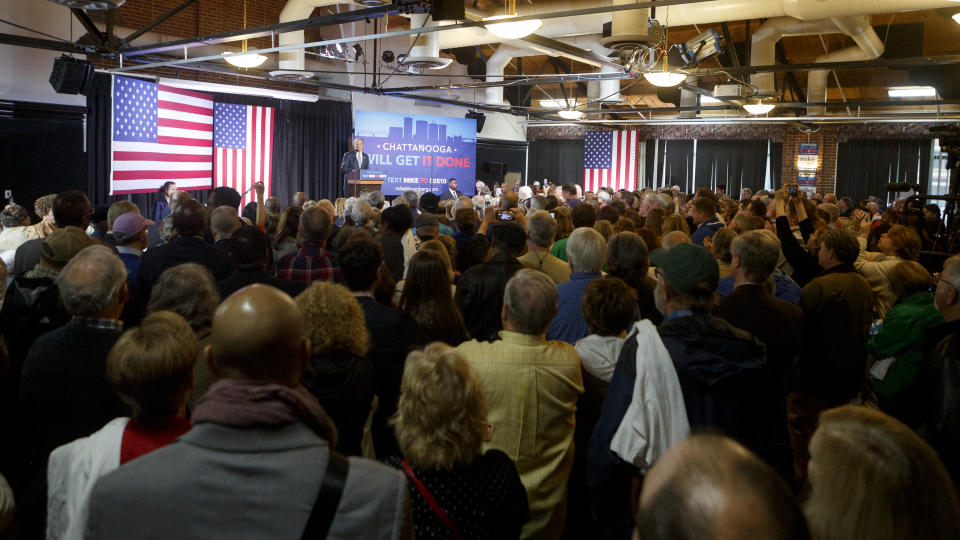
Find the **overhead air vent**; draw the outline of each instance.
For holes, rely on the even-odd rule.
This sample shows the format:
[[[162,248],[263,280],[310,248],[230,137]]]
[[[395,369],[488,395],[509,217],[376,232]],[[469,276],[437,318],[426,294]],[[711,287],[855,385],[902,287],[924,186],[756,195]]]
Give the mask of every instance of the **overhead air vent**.
[[[269,72],[270,78],[287,81],[300,81],[313,78],[315,74],[309,71],[289,70],[277,70]]]
[[[609,35],[605,30],[603,37],[598,41],[601,45],[609,49],[624,51],[628,51],[657,45],[662,41],[664,36],[663,27],[655,20],[649,18],[650,9],[637,9],[616,12],[610,25]],[[613,5],[632,4],[634,0],[615,0]]]
[[[418,70],[429,69],[441,69],[447,67],[452,61],[452,59],[448,58],[428,56],[407,56],[402,58],[399,62],[402,66],[409,68]]]
[[[123,5],[126,0],[49,0],[52,2],[72,9],[95,10],[108,10],[117,8]]]
[[[408,56],[398,58],[398,63],[407,68],[421,72],[425,69],[441,69],[446,67],[452,62],[451,58],[440,57],[438,44],[439,34],[434,32],[411,35],[411,46]],[[411,29],[431,27],[437,25],[428,14],[412,14],[410,21]]]

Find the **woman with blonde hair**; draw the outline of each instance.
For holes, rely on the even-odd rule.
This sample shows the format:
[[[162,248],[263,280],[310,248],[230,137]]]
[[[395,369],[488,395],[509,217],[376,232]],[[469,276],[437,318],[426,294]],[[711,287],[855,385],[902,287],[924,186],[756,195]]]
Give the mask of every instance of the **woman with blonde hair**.
[[[452,346],[456,346],[469,339],[463,317],[454,302],[450,284],[451,278],[450,260],[446,255],[432,249],[418,251],[411,259],[409,268],[399,303],[399,308],[410,315],[425,331],[432,340],[444,342]]]
[[[179,315],[168,311],[157,311],[145,317],[139,326],[127,330],[110,350],[106,360],[105,377],[114,391],[131,408],[132,416],[113,419],[97,432],[59,447],[51,453],[48,464],[47,538],[76,539],[83,538],[89,507],[89,498],[96,480],[125,463],[169,444],[192,428],[190,422],[184,418],[186,400],[193,384],[193,369],[198,353],[198,343],[187,321]]]
[[[366,356],[369,349],[369,337],[362,308],[357,300],[347,288],[329,282],[317,281],[294,299],[303,314],[312,349],[310,363],[300,380],[305,388],[317,398],[336,425],[339,436],[338,451],[346,455],[361,456],[361,443],[364,425],[370,413],[376,386],[374,367]]]
[[[663,209],[659,208],[654,208],[649,210],[645,219],[644,226],[653,232],[658,237],[662,236],[663,232],[662,229],[663,223],[666,218],[666,215]]]
[[[921,239],[916,231],[902,225],[895,225],[887,232],[882,234],[878,243],[879,252],[861,251],[860,256],[854,264],[855,269],[869,282],[874,294],[876,318],[884,318],[886,314],[893,306],[897,298],[890,285],[890,274],[897,265],[904,261],[914,261],[918,259],[921,246]]]
[[[912,539],[937,540],[955,539],[960,529],[960,504],[952,481],[936,452],[907,426],[882,412],[864,407],[847,405],[821,413],[819,426],[810,443],[809,473],[811,494],[805,508],[812,536],[820,540],[887,540]]]
[[[290,207],[282,212],[278,221],[276,231],[271,245],[273,252],[273,260],[277,261],[283,256],[290,253],[296,253],[298,249],[297,244],[297,237],[299,226],[299,219],[302,212],[302,208]]]
[[[482,386],[463,357],[450,347],[440,343],[433,343],[423,350],[411,352],[406,361],[397,413],[392,420],[402,456],[388,458],[387,463],[404,471],[408,478],[408,487],[413,508],[415,533],[418,538],[482,538],[497,539],[518,538],[522,526],[529,520],[527,496],[514,463],[502,450],[493,449],[481,454],[482,444],[490,438],[493,428],[486,420],[487,411]]]
[[[597,220],[594,224],[594,229],[598,231],[603,237],[605,241],[609,241],[614,232],[614,228],[609,221],[600,219],[602,220]]]
[[[671,232],[676,231],[680,231],[684,233],[689,237],[690,235],[690,229],[688,224],[682,216],[678,214],[673,214],[664,218],[661,228],[660,238],[662,238]]]

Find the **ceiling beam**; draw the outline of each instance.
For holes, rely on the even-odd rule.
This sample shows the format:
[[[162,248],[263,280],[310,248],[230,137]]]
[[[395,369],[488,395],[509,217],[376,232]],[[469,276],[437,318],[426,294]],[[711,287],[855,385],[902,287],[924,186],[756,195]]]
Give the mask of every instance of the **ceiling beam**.
[[[391,15],[405,11],[404,6],[395,3],[382,6],[326,15],[293,21],[235,30],[226,32],[139,46],[130,46],[120,49],[119,53],[126,57],[144,54],[148,54],[194,47],[270,36],[281,33],[303,30],[310,28],[348,23]]]
[[[106,47],[109,36],[101,32],[100,31],[89,17],[82,9],[76,8],[70,8],[71,13],[76,17],[81,24],[87,31],[90,34],[97,38],[101,47]],[[106,17],[110,17],[108,13]]]
[[[139,37],[178,13],[196,2],[198,0],[187,0],[171,9],[153,21],[124,38],[124,41],[128,43]]]
[[[242,30],[139,47],[129,47],[120,51],[122,56],[187,48],[199,45],[215,44],[270,35],[317,26],[323,26],[373,18],[381,17],[397,9],[408,11],[408,6],[394,3],[387,6],[341,13],[329,16],[264,26]],[[421,34],[465,28],[482,27],[484,21],[464,21],[451,25],[426,27],[363,35],[281,47],[273,47],[259,50],[260,54],[358,41],[370,40],[416,34]],[[622,5],[614,5],[515,17],[511,21],[541,20],[633,10],[656,6],[660,7],[708,2],[714,0],[658,0]],[[125,70],[142,69],[164,65],[172,66],[215,58],[214,56],[174,60],[161,64],[124,68]]]
[[[94,47],[79,45],[66,41],[37,38],[14,34],[0,33],[0,44],[26,47],[67,53],[86,54],[93,54],[96,52]]]

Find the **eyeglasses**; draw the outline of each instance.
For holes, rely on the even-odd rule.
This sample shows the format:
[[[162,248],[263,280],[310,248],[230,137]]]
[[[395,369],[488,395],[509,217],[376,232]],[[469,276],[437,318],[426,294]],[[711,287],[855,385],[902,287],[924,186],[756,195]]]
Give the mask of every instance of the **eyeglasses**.
[[[942,281],[951,287],[955,289],[957,289],[956,285],[955,285],[951,282],[941,277],[941,272],[937,272],[932,274],[933,277],[936,283]]]

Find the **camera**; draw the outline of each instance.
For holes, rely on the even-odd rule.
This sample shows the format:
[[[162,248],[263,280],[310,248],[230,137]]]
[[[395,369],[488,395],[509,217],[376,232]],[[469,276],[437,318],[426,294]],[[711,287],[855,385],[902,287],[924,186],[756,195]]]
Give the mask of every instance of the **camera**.
[[[795,195],[797,192],[798,186],[796,185],[789,185],[787,191],[789,195]]]
[[[497,218],[501,221],[509,221],[514,219],[514,216],[508,212],[500,212],[499,214],[499,218]]]

